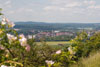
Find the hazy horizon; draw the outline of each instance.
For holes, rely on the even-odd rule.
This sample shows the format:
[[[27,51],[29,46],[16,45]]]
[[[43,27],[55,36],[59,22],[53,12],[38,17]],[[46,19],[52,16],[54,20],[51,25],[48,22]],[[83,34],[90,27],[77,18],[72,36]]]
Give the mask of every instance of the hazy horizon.
[[[76,24],[78,23],[87,24],[93,24],[91,23],[95,24],[98,23],[96,24],[100,23],[100,22],[88,22],[90,23],[86,22],[49,22],[37,21],[16,21],[13,23],[19,23],[19,22],[23,23],[26,22],[24,23],[31,22],[35,23],[33,22],[38,23],[72,23],[70,24],[75,23],[73,24],[77,23]]]
[[[2,12],[4,13],[6,17],[8,17],[11,21],[16,22],[21,21],[25,22],[26,21],[44,22],[53,23],[63,23],[61,22],[66,23],[100,23],[100,0],[0,0],[0,8],[4,9],[3,10]]]

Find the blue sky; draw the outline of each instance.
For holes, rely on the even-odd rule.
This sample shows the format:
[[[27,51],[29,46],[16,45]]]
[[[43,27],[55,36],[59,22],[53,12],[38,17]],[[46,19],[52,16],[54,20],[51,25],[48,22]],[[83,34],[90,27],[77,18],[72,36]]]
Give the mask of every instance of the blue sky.
[[[3,11],[2,11],[5,15],[6,16],[12,21],[33,21],[48,22],[59,22],[59,23],[63,22],[70,23],[68,22],[77,23],[75,22],[84,23],[95,23],[100,22],[100,0],[0,0],[0,8],[3,8]]]

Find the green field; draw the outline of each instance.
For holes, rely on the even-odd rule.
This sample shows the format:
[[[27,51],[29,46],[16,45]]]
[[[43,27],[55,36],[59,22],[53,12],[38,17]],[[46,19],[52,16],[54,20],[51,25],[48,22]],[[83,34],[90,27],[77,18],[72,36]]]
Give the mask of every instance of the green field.
[[[43,42],[46,44],[58,50],[59,49],[65,48],[70,45],[71,45],[71,43],[67,41],[52,41],[48,42]],[[37,45],[43,45],[43,43],[41,42],[36,42]],[[58,45],[58,44],[62,44],[63,45]]]
[[[61,44],[66,45],[71,43],[67,41],[51,41],[49,42],[45,42],[46,44],[51,45],[56,45]],[[43,44],[40,42],[39,42],[35,42],[39,45]]]

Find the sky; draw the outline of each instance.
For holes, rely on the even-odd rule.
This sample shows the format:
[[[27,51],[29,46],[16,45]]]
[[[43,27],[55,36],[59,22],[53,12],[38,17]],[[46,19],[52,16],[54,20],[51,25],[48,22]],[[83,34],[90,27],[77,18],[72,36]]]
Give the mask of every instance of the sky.
[[[50,22],[55,23],[53,22],[63,23],[61,22],[68,23],[99,23],[100,21],[100,0],[0,0],[0,9],[1,7],[3,9],[2,13],[12,21],[14,22],[21,21],[30,21],[45,22]]]

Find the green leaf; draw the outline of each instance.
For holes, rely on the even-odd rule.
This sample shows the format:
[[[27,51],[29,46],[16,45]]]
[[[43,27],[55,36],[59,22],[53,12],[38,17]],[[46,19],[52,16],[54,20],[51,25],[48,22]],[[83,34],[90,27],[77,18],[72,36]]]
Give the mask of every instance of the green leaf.
[[[18,59],[19,58],[14,58],[13,61],[17,61]]]
[[[2,8],[0,8],[0,11],[2,11]]]
[[[3,15],[1,12],[0,15]]]
[[[0,10],[0,15],[4,15],[1,13],[2,9],[1,7]]]

